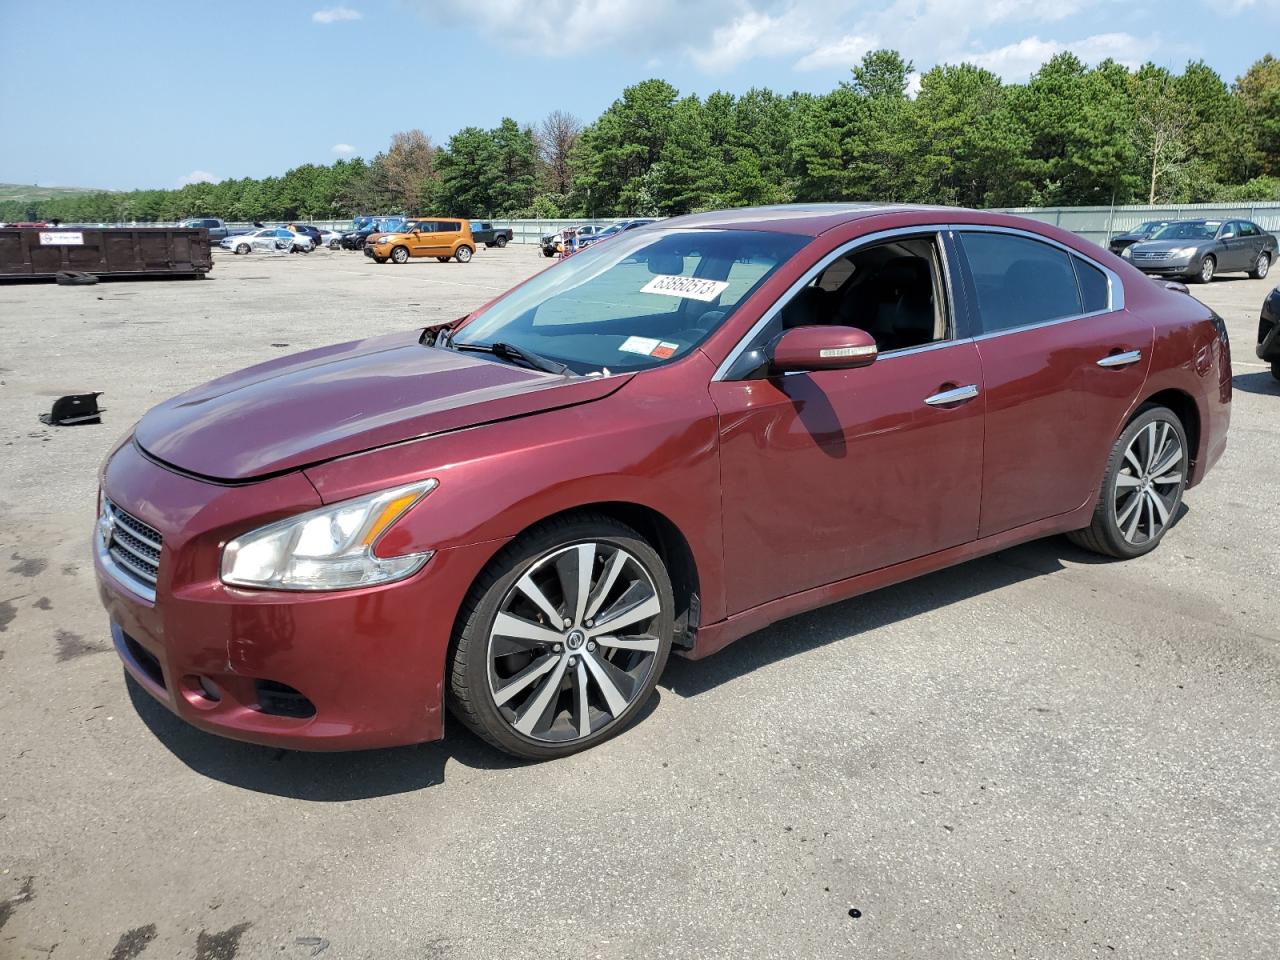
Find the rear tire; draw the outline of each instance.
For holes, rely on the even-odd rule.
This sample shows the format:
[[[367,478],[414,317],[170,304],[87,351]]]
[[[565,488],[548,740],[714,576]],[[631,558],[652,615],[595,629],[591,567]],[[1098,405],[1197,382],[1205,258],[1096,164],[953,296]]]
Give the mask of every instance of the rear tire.
[[[499,248],[503,248],[508,244],[508,239],[504,236],[500,236],[495,239],[494,245],[495,245]]]
[[[1256,279],[1262,279],[1266,277],[1269,271],[1270,258],[1268,254],[1262,252],[1259,256],[1253,268],[1250,272],[1250,277]]]
[[[1090,527],[1066,534],[1073,543],[1093,552],[1120,559],[1132,559],[1154,550],[1175,519],[1185,488],[1190,455],[1183,424],[1170,409],[1157,405],[1144,405],[1118,438],[1109,457]]]
[[[447,263],[450,259],[450,257],[444,256],[437,256],[436,258],[439,262],[443,263]]]
[[[627,728],[650,698],[669,655],[674,626],[674,599],[669,577],[658,553],[633,529],[605,515],[588,514],[547,522],[527,532],[500,551],[474,583],[459,616],[450,659],[449,704],[453,714],[485,741],[517,757],[538,761],[565,756],[602,743]],[[638,618],[624,621],[627,610],[652,609]],[[587,583],[586,599],[577,602],[581,582]],[[502,619],[518,632],[497,630]],[[618,629],[602,629],[617,620]]]
[[[1211,255],[1206,255],[1199,270],[1195,276],[1195,281],[1199,283],[1206,284],[1211,283],[1216,271],[1216,259]]]
[[[1274,379],[1280,382],[1280,360],[1273,360],[1271,363],[1271,373]]]
[[[467,263],[472,259],[473,251],[470,247],[463,245],[458,248],[455,254],[456,260],[460,263]]]

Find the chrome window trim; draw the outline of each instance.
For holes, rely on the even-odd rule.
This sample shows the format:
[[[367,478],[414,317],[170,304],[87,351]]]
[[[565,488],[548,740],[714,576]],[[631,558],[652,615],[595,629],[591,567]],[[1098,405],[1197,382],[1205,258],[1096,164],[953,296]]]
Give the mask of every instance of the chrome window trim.
[[[832,263],[858,248],[897,237],[910,236],[932,236],[942,265],[944,285],[948,302],[947,311],[953,337],[916,347],[887,352],[878,356],[877,360],[952,345],[958,342],[954,337],[957,322],[950,266],[942,236],[950,228],[933,224],[888,229],[858,237],[837,248],[822,258],[790,286],[765,312],[732,349],[716,370],[710,382],[726,381],[729,370],[746,348],[792,298]]]

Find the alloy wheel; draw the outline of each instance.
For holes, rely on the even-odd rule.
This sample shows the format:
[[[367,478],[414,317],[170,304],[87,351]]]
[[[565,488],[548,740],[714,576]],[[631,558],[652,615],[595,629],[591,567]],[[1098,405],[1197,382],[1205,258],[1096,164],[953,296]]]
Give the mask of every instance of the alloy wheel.
[[[1258,259],[1255,266],[1255,276],[1259,279],[1265,278],[1269,270],[1269,257],[1265,254],[1261,254]]]
[[[1202,283],[1209,283],[1213,278],[1216,266],[1213,257],[1206,257],[1202,264],[1200,271],[1200,279]]]
[[[1177,432],[1164,420],[1155,420],[1144,427],[1133,437],[1125,451],[1121,468],[1117,474],[1112,498],[1115,521],[1122,535],[1129,544],[1137,546],[1156,539],[1168,524],[1179,500],[1184,480],[1184,450]]]
[[[598,734],[625,714],[646,688],[662,643],[656,628],[663,606],[649,570],[629,551],[609,542],[586,542],[558,548],[537,561],[507,592],[490,627],[487,656],[490,692],[501,716],[515,733],[532,740],[562,745]]]

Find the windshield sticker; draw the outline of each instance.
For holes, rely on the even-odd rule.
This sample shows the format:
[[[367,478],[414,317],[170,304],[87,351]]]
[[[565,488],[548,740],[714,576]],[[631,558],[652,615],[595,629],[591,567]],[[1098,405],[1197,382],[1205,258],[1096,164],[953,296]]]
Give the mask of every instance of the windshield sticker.
[[[692,299],[707,302],[715,301],[729,286],[729,282],[674,275],[656,275],[640,292]]]
[[[662,359],[668,359],[678,351],[679,345],[675,343],[660,341],[656,339],[634,336],[629,336],[618,348],[620,352],[625,352]]]

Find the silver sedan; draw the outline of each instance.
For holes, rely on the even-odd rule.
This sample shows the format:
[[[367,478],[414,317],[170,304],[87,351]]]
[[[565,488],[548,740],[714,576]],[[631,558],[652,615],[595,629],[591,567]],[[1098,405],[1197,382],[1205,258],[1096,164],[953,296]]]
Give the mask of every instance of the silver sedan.
[[[1219,272],[1247,272],[1254,278],[1265,277],[1277,257],[1277,238],[1249,220],[1179,220],[1166,226],[1148,239],[1125,248],[1120,255],[1146,273],[1194,280],[1206,284]]]

